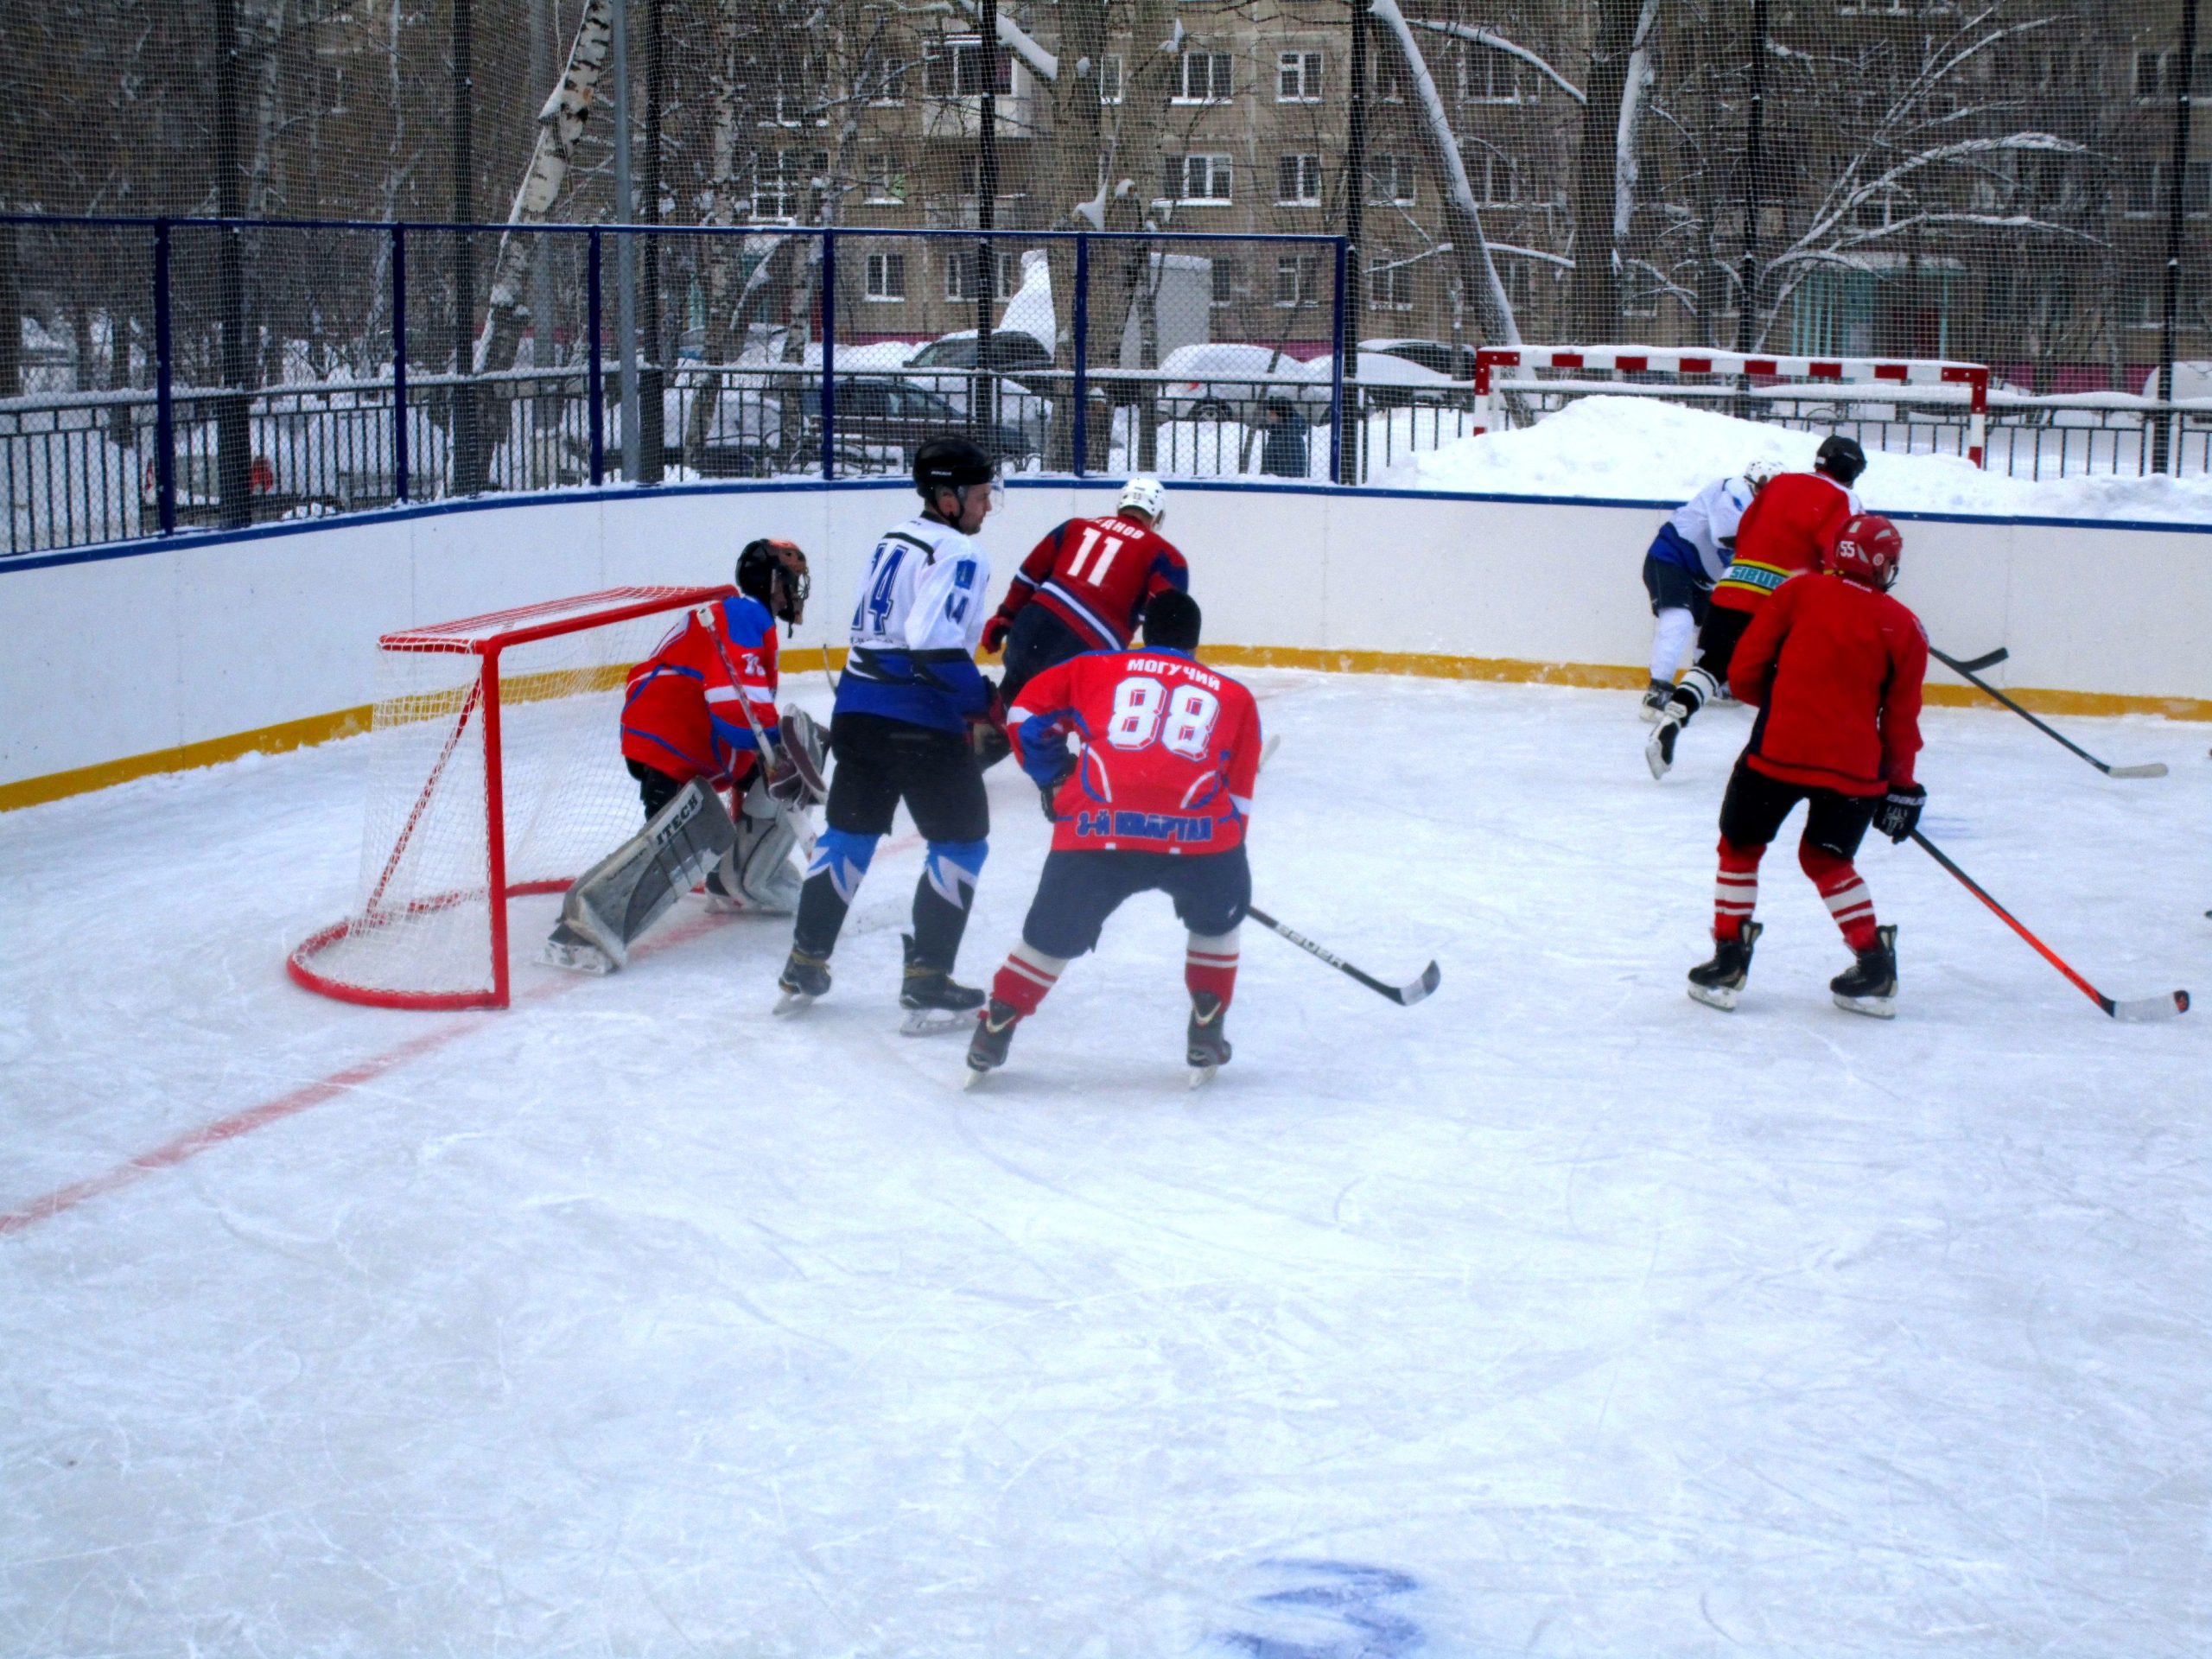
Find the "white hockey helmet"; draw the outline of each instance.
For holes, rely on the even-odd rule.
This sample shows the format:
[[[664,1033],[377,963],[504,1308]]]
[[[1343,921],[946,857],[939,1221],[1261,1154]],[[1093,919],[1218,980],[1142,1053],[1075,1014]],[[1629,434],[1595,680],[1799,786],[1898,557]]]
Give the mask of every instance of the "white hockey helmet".
[[[1158,478],[1147,474],[1131,477],[1122,488],[1116,505],[1116,512],[1135,510],[1144,512],[1154,527],[1157,528],[1165,519],[1165,487]]]
[[[1741,474],[1752,488],[1755,493],[1787,470],[1782,463],[1770,459],[1761,458],[1747,465]]]

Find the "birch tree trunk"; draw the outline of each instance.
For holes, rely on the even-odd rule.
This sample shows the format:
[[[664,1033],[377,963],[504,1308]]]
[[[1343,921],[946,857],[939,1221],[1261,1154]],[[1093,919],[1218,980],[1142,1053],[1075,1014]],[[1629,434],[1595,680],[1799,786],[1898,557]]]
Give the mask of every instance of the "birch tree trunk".
[[[545,222],[567,179],[575,143],[584,130],[607,61],[611,36],[611,0],[587,0],[562,79],[540,111],[538,137],[506,221],[512,227]],[[512,229],[502,236],[495,260],[486,320],[474,347],[473,371],[479,375],[503,372],[513,366],[527,310],[524,296],[533,260],[532,236],[518,236]]]

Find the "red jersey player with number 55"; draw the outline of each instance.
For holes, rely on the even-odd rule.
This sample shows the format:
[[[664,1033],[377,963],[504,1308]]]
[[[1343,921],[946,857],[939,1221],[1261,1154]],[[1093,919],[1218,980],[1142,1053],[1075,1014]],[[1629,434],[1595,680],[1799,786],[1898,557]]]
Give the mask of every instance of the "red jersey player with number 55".
[[[1230,1058],[1223,1023],[1236,976],[1239,926],[1250,902],[1250,875],[1243,842],[1262,750],[1260,718],[1249,689],[1193,659],[1200,632],[1200,607],[1187,594],[1173,589],[1156,595],[1145,611],[1143,649],[1087,653],[1044,671],[1027,685],[1007,718],[1017,758],[1043,791],[1054,840],[1018,945],[998,972],[968,1053],[970,1084],[1006,1061],[1015,1023],[1034,1012],[1071,960],[1094,948],[1106,918],[1128,898],[1144,890],[1166,892],[1188,931],[1185,979],[1192,1001],[1185,1053],[1199,1083]],[[1081,743],[1077,755],[1065,747],[1071,734]]]

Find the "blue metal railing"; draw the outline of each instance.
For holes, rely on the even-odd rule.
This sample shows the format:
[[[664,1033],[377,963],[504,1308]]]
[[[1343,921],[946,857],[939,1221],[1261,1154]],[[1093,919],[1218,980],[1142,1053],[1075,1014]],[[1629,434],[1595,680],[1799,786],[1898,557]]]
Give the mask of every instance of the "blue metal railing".
[[[1096,467],[1103,420],[1106,454],[1133,466],[1141,452],[1175,470],[1235,473],[1266,469],[1257,424],[1286,401],[1313,425],[1325,384],[1332,480],[1356,461],[1338,453],[1345,395],[1341,237],[1079,231],[591,225],[473,225],[446,222],[0,214],[0,229],[147,238],[153,340],[150,389],[0,398],[0,477],[11,505],[2,553],[53,550],[276,517],[432,499],[456,490],[568,485],[573,443],[576,488],[608,482],[608,369],[652,371],[687,435],[736,412],[729,444],[687,443],[685,456],[704,475],[807,472],[826,480],[888,467],[919,421],[968,422],[1014,461],[1084,478]],[[838,245],[854,239],[1071,247],[1075,291],[1054,309],[1068,326],[1069,367],[1009,370],[980,354],[969,366],[869,368],[848,344]],[[1093,364],[1095,245],[1144,245],[1158,285],[1165,256],[1208,249],[1329,251],[1338,279],[1325,319],[1333,365],[1325,383],[1303,372],[1298,352],[1322,349],[1315,296],[1300,290],[1281,313],[1282,339],[1246,343],[1257,370],[1235,362],[1192,383],[1124,361]],[[669,245],[763,237],[817,240],[816,368],[786,362],[656,362],[662,345],[610,342],[604,276],[606,238],[652,237]],[[490,374],[430,372],[410,351],[435,330],[410,328],[411,273],[423,268],[429,238],[533,237],[582,254],[582,302],[571,362],[561,365],[558,319],[531,317],[531,366]],[[343,233],[379,239],[389,327],[340,340],[351,375],[329,372],[321,340],[303,379],[263,360],[288,348],[280,326],[243,311],[235,292],[181,294],[187,237],[198,252],[207,234],[251,237],[248,284],[274,294],[285,280],[338,283]],[[246,385],[208,384],[208,369],[242,359],[251,365]],[[1201,293],[1192,334],[1211,341],[1213,295]],[[76,272],[66,256],[47,287],[60,297]],[[452,300],[433,277],[428,315]],[[527,403],[529,430],[518,435],[511,410]],[[463,463],[455,452],[472,443],[490,447]],[[804,462],[793,435],[814,440]],[[908,390],[888,404],[886,385]]]

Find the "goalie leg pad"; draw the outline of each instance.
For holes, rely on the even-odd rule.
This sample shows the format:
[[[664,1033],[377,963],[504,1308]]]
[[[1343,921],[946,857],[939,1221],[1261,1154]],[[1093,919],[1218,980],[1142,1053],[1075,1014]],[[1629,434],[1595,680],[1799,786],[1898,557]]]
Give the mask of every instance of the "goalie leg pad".
[[[738,896],[745,908],[788,915],[796,910],[802,886],[800,874],[787,861],[798,839],[787,812],[779,810],[757,774],[742,799],[734,845],[722,855],[716,873],[724,892]]]
[[[695,778],[649,820],[644,830],[577,879],[564,896],[557,935],[580,936],[597,947],[617,968],[626,964],[627,948],[736,842],[736,832],[715,791]]]

